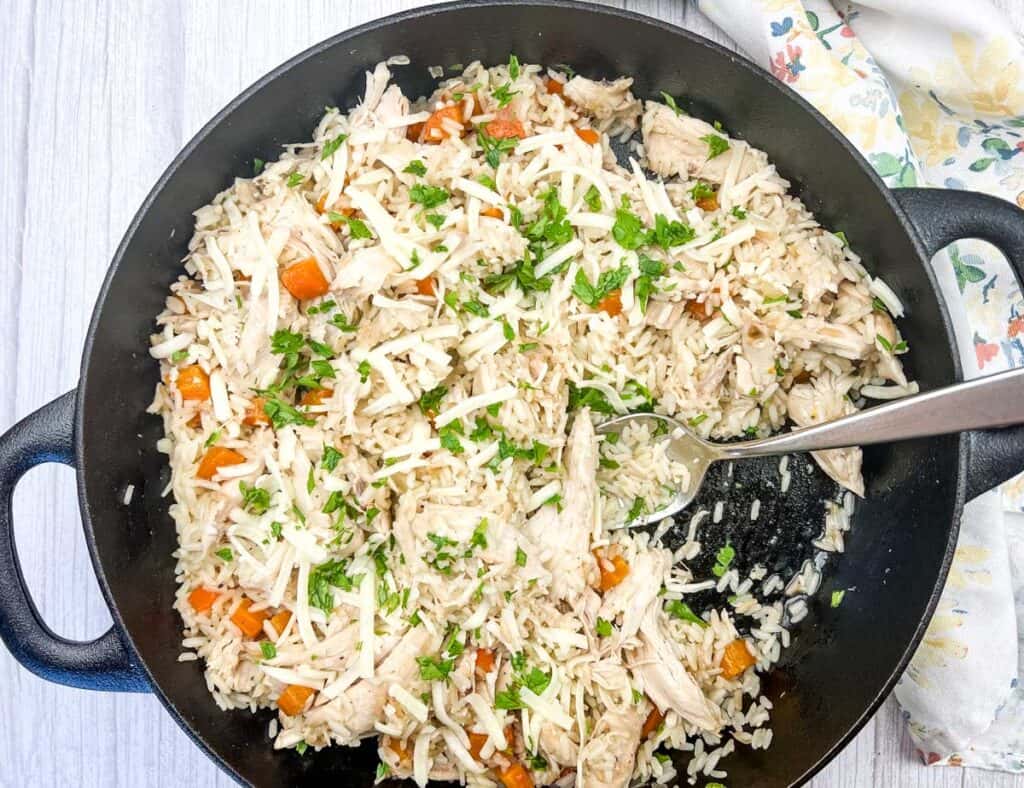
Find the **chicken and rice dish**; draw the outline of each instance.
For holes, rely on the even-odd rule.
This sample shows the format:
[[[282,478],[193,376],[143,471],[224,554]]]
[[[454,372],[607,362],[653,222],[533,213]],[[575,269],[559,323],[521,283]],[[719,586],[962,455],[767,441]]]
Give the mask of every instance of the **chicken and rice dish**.
[[[683,113],[674,100],[640,101],[628,77],[602,82],[512,59],[507,64],[451,69],[430,97],[411,100],[390,80],[396,57],[367,74],[365,97],[351,112],[328,107],[310,142],[293,144],[198,210],[184,272],[172,287],[150,348],[162,369],[151,411],[162,416],[178,540],[176,606],[184,622],[182,660],[202,660],[209,691],[222,709],[272,709],[272,746],[305,752],[377,738],[379,776],[524,788],[535,785],[625,786],[632,781],[712,784],[726,776],[719,761],[737,747],[769,747],[771,702],[761,695],[760,679],[790,640],[787,595],[813,591],[813,568],[787,579],[759,567],[741,578],[728,545],[719,550],[711,577],[690,570],[709,511],[677,515],[687,541],[673,552],[660,541],[671,521],[643,531],[621,527],[688,482],[686,467],[670,462],[656,436],[637,426],[618,436],[596,435],[595,425],[615,414],[647,409],[679,418],[705,438],[760,435],[844,416],[864,401],[912,393],[898,357],[907,349],[893,321],[903,310],[889,288],[866,272],[844,237],[821,228],[762,153],[718,127]],[[863,494],[859,449],[818,452],[820,467],[850,492]],[[840,551],[854,495],[828,503],[820,547]],[[692,593],[719,590],[722,603],[707,610],[687,604]],[[665,755],[674,749],[691,754],[684,774]],[[611,151],[612,140],[627,146],[627,167]],[[738,632],[734,618],[741,613],[754,623]]]

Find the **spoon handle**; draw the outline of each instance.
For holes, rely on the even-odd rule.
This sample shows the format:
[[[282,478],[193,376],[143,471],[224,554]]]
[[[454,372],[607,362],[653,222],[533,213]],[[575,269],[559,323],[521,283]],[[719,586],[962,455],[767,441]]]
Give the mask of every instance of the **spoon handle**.
[[[729,459],[829,449],[888,442],[1024,423],[1024,368],[1018,368],[879,405],[836,420],[763,439],[720,446],[723,457]]]

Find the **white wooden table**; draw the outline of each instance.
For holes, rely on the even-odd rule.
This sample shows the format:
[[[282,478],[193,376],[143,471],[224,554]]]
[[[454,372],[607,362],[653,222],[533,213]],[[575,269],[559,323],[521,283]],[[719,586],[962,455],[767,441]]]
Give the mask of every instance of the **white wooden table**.
[[[239,91],[278,63],[325,37],[370,19],[424,3],[416,0],[310,0],[276,3],[235,0],[112,0],[66,4],[52,0],[16,0],[4,4],[4,42],[0,50],[0,282],[0,431],[76,383],[82,342],[95,297],[110,258],[134,211],[165,166],[201,125]],[[0,786],[227,786],[233,783],[194,747],[152,696],[97,694],[50,685],[25,671],[0,647]],[[95,580],[82,536],[70,469],[49,465],[30,473],[16,495],[16,534],[23,567],[39,607],[55,631],[72,638],[94,638],[111,622]],[[914,754],[895,703],[891,698],[857,738],[813,783],[818,788],[897,786],[904,788],[967,788],[1024,786],[1024,779],[973,770],[924,769]],[[615,3],[686,27],[736,48],[684,0],[627,0]],[[1001,0],[1009,18],[1024,16],[1024,0]]]

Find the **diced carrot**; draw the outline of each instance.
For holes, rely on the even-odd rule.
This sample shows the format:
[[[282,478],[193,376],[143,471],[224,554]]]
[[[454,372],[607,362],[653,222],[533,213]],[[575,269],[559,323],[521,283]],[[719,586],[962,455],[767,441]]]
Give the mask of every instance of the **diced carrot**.
[[[315,258],[310,257],[289,266],[281,273],[281,280],[286,289],[297,299],[304,300],[321,296],[327,293],[329,289],[329,284]]]
[[[199,479],[211,480],[221,467],[240,464],[246,460],[245,456],[235,450],[214,445],[207,449],[200,462],[196,474]]]
[[[487,741],[489,737],[487,733],[479,733],[466,731],[470,743],[469,750],[472,757],[478,761],[481,759],[481,751],[484,745]]]
[[[210,388],[209,377],[200,365],[189,365],[179,370],[177,381],[177,387],[184,400],[206,400],[210,398]]]
[[[726,645],[720,666],[724,677],[730,679],[736,678],[748,668],[754,665],[756,661],[743,639],[737,639]]]
[[[645,738],[655,731],[664,719],[664,715],[659,711],[657,707],[653,707],[644,723],[641,732],[641,739]]]
[[[251,605],[251,601],[244,597],[243,600],[231,615],[231,620],[247,637],[255,637],[261,633],[263,622],[267,617],[266,611],[253,611],[250,609]]]
[[[553,94],[560,95],[564,94],[564,83],[558,80],[549,77],[545,83],[546,89],[549,94]]]
[[[533,788],[534,784],[531,776],[526,768],[520,762],[515,762],[506,768],[498,770],[498,776],[505,788]]]
[[[607,591],[621,583],[629,573],[629,564],[622,556],[617,553],[611,556],[606,555],[603,550],[595,550],[593,554],[597,561],[601,576],[600,581],[601,591]]]
[[[320,197],[315,205],[315,209],[319,214],[323,214],[326,210],[326,201],[328,194],[326,190]]]
[[[425,123],[421,134],[422,142],[437,144],[452,135],[449,129],[452,121],[461,127],[464,122],[461,105],[449,105],[434,112]]]
[[[495,663],[495,656],[493,650],[484,648],[478,648],[476,652],[475,668],[478,673],[485,674],[490,672],[494,669]]]
[[[520,121],[513,119],[507,119],[498,117],[488,123],[485,128],[487,135],[493,138],[498,139],[514,138],[523,139],[526,135],[525,130]]]
[[[314,694],[314,690],[306,686],[294,685],[287,685],[282,691],[278,699],[278,708],[285,714],[289,716],[295,716],[301,712],[309,698]]]
[[[415,142],[419,140],[425,126],[425,123],[421,122],[412,124],[407,127],[406,136],[408,140]]]
[[[257,426],[270,424],[270,419],[265,410],[266,399],[259,397],[254,397],[246,411],[245,415],[243,419],[243,424],[250,426]]]
[[[593,145],[598,143],[600,139],[599,133],[593,129],[587,128],[583,128],[573,127],[576,134],[581,140],[590,145]]]
[[[686,302],[685,307],[685,311],[698,320],[703,322],[709,320],[710,316],[706,310],[706,306],[704,302],[699,302],[695,299]]]
[[[202,420],[200,412],[196,412],[186,423],[190,428],[197,429],[201,427]]]
[[[286,610],[278,612],[270,618],[270,623],[279,637],[284,631],[291,619],[291,613]]]
[[[696,205],[704,211],[715,211],[720,207],[716,195],[712,195],[707,197],[704,197],[696,201]]]
[[[299,403],[306,406],[318,406],[323,404],[325,400],[333,394],[333,390],[325,388],[317,388],[306,391],[302,396]]]
[[[403,744],[401,740],[389,737],[385,738],[385,745],[394,753],[401,763],[406,763],[411,762],[413,752]]]
[[[610,316],[615,317],[622,313],[621,290],[616,289],[598,302],[597,309],[606,313]]]
[[[204,613],[210,610],[215,601],[220,596],[220,592],[215,591],[202,587],[198,587],[189,594],[188,601],[190,605],[196,613]]]
[[[429,277],[417,280],[416,281],[416,286],[419,294],[423,295],[436,297],[435,283],[433,278]]]
[[[503,213],[501,209],[495,206],[491,206],[480,211],[481,215],[497,219],[503,219]]]

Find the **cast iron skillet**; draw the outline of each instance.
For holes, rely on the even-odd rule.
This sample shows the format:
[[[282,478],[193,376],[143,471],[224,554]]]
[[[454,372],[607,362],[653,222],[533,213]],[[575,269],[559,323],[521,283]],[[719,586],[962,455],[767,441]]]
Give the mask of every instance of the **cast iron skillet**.
[[[157,381],[157,366],[147,354],[148,338],[192,231],[191,211],[250,169],[253,158],[275,159],[281,143],[306,139],[326,105],[352,106],[363,92],[363,71],[391,54],[406,53],[415,65],[394,70],[410,96],[430,92],[428,65],[504,61],[514,51],[524,63],[567,64],[589,76],[632,75],[641,98],[671,92],[691,114],[714,120],[765,151],[824,225],[845,231],[870,270],[881,273],[908,307],[900,328],[910,345],[907,373],[927,391],[961,377],[949,321],[927,261],[932,254],[958,237],[982,237],[1002,248],[1019,272],[1024,264],[1024,212],[1003,201],[964,192],[911,189],[891,193],[838,132],[798,95],[730,52],[685,31],[618,10],[553,0],[524,3],[459,3],[403,13],[345,32],[301,54],[249,88],[203,129],[168,168],[135,217],[114,257],[88,332],[79,387],[30,415],[0,439],[0,635],[21,664],[46,679],[78,687],[119,691],[153,691],[197,744],[237,779],[259,784],[370,784],[376,760],[372,745],[313,753],[274,752],[266,737],[267,715],[219,712],[206,690],[199,663],[179,663],[181,623],[173,609],[175,533],[161,492],[168,475],[164,457],[154,450],[162,425],[144,413]],[[866,499],[859,503],[845,554],[830,560],[824,585],[765,689],[773,701],[774,744],[768,752],[742,749],[727,762],[732,786],[779,786],[802,783],[822,767],[870,717],[902,671],[931,616],[949,566],[963,502],[1024,469],[1024,430],[1016,429],[879,446],[865,452]],[[42,462],[62,462],[76,468],[83,523],[94,566],[116,623],[95,642],[72,642],[56,636],[42,621],[25,588],[12,540],[11,497],[21,474]],[[808,555],[806,541],[820,531],[824,497],[835,496],[836,488],[817,471],[797,468],[789,495],[778,496],[775,463],[743,465],[710,481],[703,503],[730,493],[726,518],[703,536],[707,555],[728,537],[737,548],[741,570],[758,561],[791,572]],[[764,502],[756,529],[749,522],[749,499],[757,494]],[[830,590],[851,588],[839,610],[828,606]],[[130,506],[121,504],[126,485],[136,485]]]

